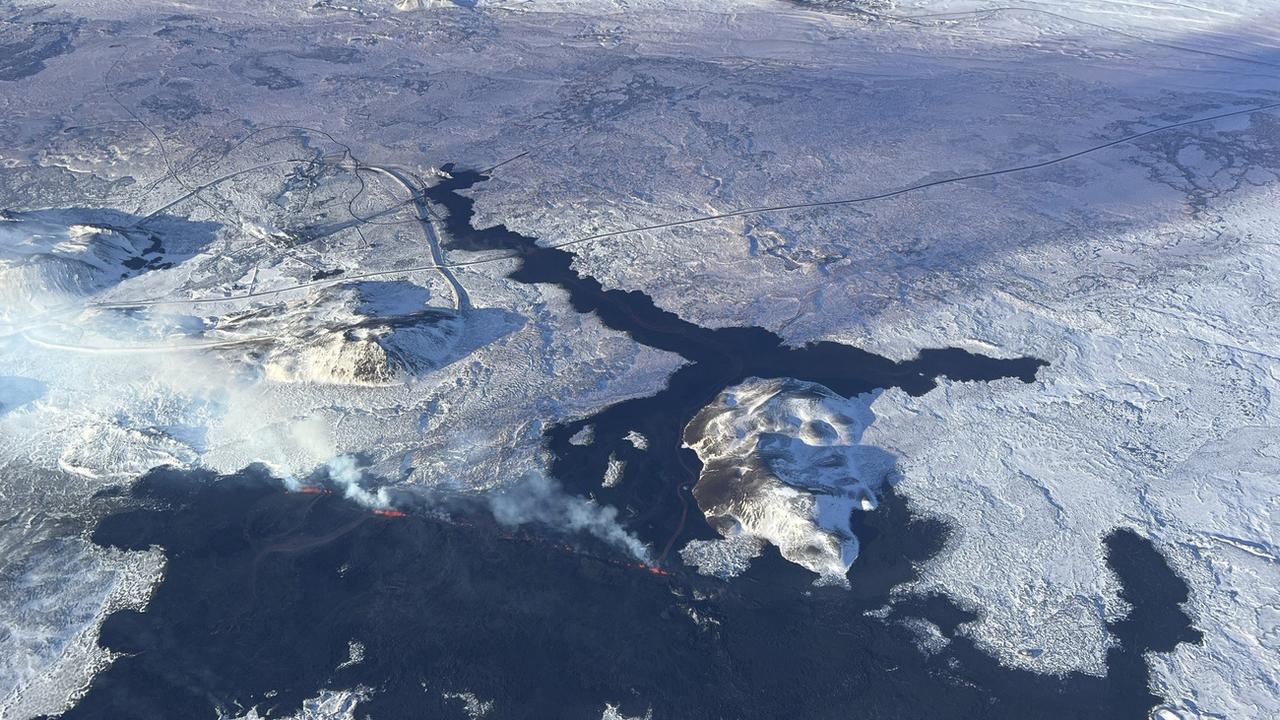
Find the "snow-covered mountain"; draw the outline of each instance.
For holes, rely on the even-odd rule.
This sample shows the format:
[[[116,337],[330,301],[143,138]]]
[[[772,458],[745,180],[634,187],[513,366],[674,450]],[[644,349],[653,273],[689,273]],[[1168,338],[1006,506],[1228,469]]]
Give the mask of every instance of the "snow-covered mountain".
[[[820,582],[842,584],[858,553],[858,541],[850,526],[850,513],[876,509],[876,489],[892,466],[892,459],[882,450],[861,444],[862,433],[875,417],[869,408],[873,395],[846,399],[817,384],[793,380],[753,378],[720,394],[690,422],[685,431],[685,442],[704,463],[693,494],[712,527],[738,544],[745,538],[766,541],[778,547],[783,557],[818,574]],[[694,552],[705,554],[709,549],[699,544]]]
[[[76,304],[129,274],[131,265],[143,262],[141,256],[147,245],[141,239],[121,230],[85,224],[61,224],[53,220],[19,214],[0,215],[0,322],[18,322],[45,311],[71,303]]]
[[[436,369],[452,360],[454,348],[465,331],[464,320],[451,308],[431,307],[426,289],[405,282],[367,282],[327,286],[300,298],[211,319],[200,335],[235,348],[227,354],[231,357],[243,352],[246,362],[260,366],[265,379],[276,382],[374,386],[403,383],[413,375]]]

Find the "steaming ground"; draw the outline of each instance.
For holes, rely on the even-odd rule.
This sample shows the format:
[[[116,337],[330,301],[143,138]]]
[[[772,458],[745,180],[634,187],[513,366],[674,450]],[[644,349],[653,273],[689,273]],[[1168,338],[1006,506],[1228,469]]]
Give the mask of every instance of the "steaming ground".
[[[857,442],[892,455],[885,479],[917,512],[947,520],[957,532],[893,603],[937,592],[979,612],[948,637],[930,623],[912,625],[923,647],[970,640],[1006,665],[1036,674],[1103,673],[1118,607],[1116,579],[1099,557],[1102,537],[1123,526],[1149,537],[1191,586],[1190,613],[1206,637],[1154,657],[1153,681],[1169,718],[1278,716],[1276,474],[1275,182],[1280,173],[1275,9],[1263,2],[1121,5],[1101,0],[1011,8],[987,2],[610,4],[593,2],[439,4],[372,1],[298,4],[221,2],[176,12],[166,4],[104,2],[7,5],[0,30],[0,524],[0,717],[27,718],[66,707],[110,658],[95,640],[106,613],[143,605],[161,571],[156,552],[105,552],[87,540],[107,492],[158,466],[232,473],[260,462],[298,487],[319,477],[369,509],[466,496],[512,527],[557,526],[650,561],[659,553],[627,528],[647,508],[609,505],[567,490],[548,474],[543,429],[661,389],[683,360],[640,344],[571,306],[563,290],[506,279],[516,263],[495,253],[444,250],[438,209],[420,199],[444,162],[495,170],[475,195],[477,228],[500,223],[552,245],[641,226],[651,229],[570,245],[575,269],[611,289],[644,291],[660,307],[704,327],[765,327],[795,344],[833,338],[899,359],[949,344],[1001,357],[1036,356],[1051,362],[1035,384],[949,382],[920,398],[892,389],[865,403],[876,418]],[[771,530],[697,539],[668,555],[721,577],[750,572],[789,540]],[[838,576],[857,545],[842,523],[796,514],[806,533],[835,543],[808,564]],[[351,714],[362,689],[330,687],[302,715]],[[795,417],[733,418],[746,437],[797,436]],[[814,475],[808,441],[771,474],[781,481]],[[710,444],[725,464],[758,458],[727,433]],[[875,197],[864,202],[718,217],[745,208]],[[629,716],[645,716],[645,703],[618,694]]]

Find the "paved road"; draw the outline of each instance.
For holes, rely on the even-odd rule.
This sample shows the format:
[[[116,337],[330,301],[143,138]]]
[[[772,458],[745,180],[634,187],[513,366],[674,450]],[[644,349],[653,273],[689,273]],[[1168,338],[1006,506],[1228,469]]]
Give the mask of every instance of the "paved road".
[[[431,214],[425,197],[421,190],[425,184],[411,173],[395,167],[372,165],[362,165],[360,169],[381,173],[395,180],[408,192],[419,222],[423,230],[435,267],[450,285],[454,296],[454,307],[460,312],[467,312],[471,307],[468,294],[453,272],[450,265],[446,262],[439,238],[431,220]]]

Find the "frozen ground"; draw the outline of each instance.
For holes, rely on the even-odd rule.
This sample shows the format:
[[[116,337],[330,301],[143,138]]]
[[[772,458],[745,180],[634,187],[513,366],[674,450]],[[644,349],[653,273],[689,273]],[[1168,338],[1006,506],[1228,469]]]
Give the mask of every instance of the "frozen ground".
[[[98,629],[106,615],[117,610],[144,606],[163,568],[163,555],[157,550],[145,553],[106,551],[79,538],[66,538],[57,532],[56,521],[43,514],[7,516],[0,525],[0,579],[5,589],[0,599],[5,625],[0,635],[0,684],[3,691],[0,710],[4,717],[23,717],[60,712],[69,698],[79,697],[95,673],[110,663],[111,654],[97,645]]]
[[[59,707],[85,681],[96,623],[109,608],[146,597],[124,578],[156,559],[107,557],[67,533],[28,538],[32,509],[55,507],[61,521],[84,523],[89,494],[160,464],[196,464],[230,472],[256,460],[297,475],[350,452],[388,482],[488,490],[542,468],[541,427],[659,387],[678,362],[572,311],[560,290],[505,281],[511,262],[478,253],[442,253],[430,211],[414,194],[444,162],[495,170],[475,192],[479,225],[499,222],[552,243],[571,242],[581,270],[705,325],[762,325],[795,341],[834,338],[899,358],[945,344],[1049,360],[1037,383],[951,384],[917,399],[892,390],[876,397],[864,442],[897,455],[896,487],[919,511],[950,517],[958,531],[915,589],[944,588],[981,614],[963,630],[1010,663],[1046,672],[1100,669],[1114,582],[1099,559],[1101,536],[1121,524],[1150,536],[1192,585],[1191,611],[1206,640],[1161,659],[1156,683],[1180,717],[1264,718],[1280,715],[1280,541],[1275,532],[1278,419],[1276,174],[1280,171],[1280,5],[1236,0],[1201,3],[782,2],[404,2],[93,2],[0,6],[0,272],[0,547],[29,548],[6,556],[2,715],[21,717]],[[57,583],[41,569],[53,561],[80,569]],[[53,642],[25,642],[43,628],[56,628]]]

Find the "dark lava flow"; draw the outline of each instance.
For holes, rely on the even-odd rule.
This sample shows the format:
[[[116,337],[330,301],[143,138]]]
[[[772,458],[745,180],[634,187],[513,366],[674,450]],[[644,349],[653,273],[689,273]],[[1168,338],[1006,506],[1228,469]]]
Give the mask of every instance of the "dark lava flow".
[[[835,342],[818,342],[799,347],[786,346],[780,336],[759,327],[704,328],[657,307],[649,296],[639,291],[605,290],[600,282],[573,269],[571,252],[539,246],[534,238],[516,233],[501,225],[481,229],[473,228],[474,201],[460,193],[487,178],[480,173],[444,167],[453,176],[426,190],[427,198],[448,211],[443,221],[451,250],[517,252],[521,266],[508,277],[520,282],[556,285],[567,291],[574,311],[596,314],[605,326],[623,332],[641,344],[680,355],[689,362],[671,375],[665,388],[651,396],[618,403],[590,417],[552,427],[545,437],[554,458],[551,472],[571,489],[633,512],[627,524],[660,553],[695,537],[716,537],[684,489],[696,481],[700,462],[693,452],[680,448],[684,426],[721,391],[750,377],[790,377],[819,383],[846,397],[881,388],[897,387],[917,396],[933,389],[941,375],[957,380],[985,381],[1014,377],[1030,384],[1044,361],[1034,358],[996,359],[958,349],[925,349],[913,360],[899,362]],[[613,488],[600,487],[611,452],[627,463],[623,482]],[[636,448],[622,438],[633,429],[649,438],[648,450]],[[587,445],[574,445],[569,439],[589,425],[596,441]]]
[[[1156,700],[1148,691],[1144,650],[1164,651],[1196,637],[1178,606],[1187,589],[1146,540],[1127,530],[1107,537],[1108,561],[1134,609],[1111,629],[1120,643],[1108,653],[1109,676],[1048,677],[1004,667],[955,632],[972,615],[939,595],[897,605],[886,620],[862,614],[883,605],[892,586],[914,577],[913,565],[938,551],[945,531],[936,522],[914,518],[890,488],[877,512],[859,514],[863,550],[854,567],[855,589],[804,593],[810,575],[770,552],[745,575],[727,584],[694,576],[660,577],[526,536],[509,536],[477,516],[464,523],[413,513],[401,518],[377,516],[333,494],[288,493],[260,467],[231,476],[157,469],[139,481],[93,534],[100,545],[137,550],[160,544],[168,557],[166,573],[145,612],[117,611],[104,623],[100,643],[123,655],[95,678],[86,696],[64,717],[110,720],[141,718],[200,720],[254,706],[266,717],[286,716],[323,688],[371,688],[354,716],[378,719],[467,718],[461,703],[441,693],[467,691],[495,703],[487,718],[598,719],[607,701],[631,715],[686,719],[965,718],[1143,718]],[[901,618],[934,616],[951,642],[935,654],[923,652]],[[344,666],[353,639],[365,647],[364,661]]]
[[[864,613],[885,606],[894,587],[915,578],[915,567],[941,550],[949,530],[938,521],[914,516],[892,488],[883,488],[880,509],[854,515],[862,550],[851,572],[852,590],[810,588],[813,575],[769,551],[729,584],[683,572],[661,577],[631,566],[585,538],[569,549],[545,535],[507,534],[482,512],[452,506],[450,519],[428,512],[380,517],[333,494],[288,493],[260,467],[229,476],[157,469],[124,494],[103,499],[115,508],[94,530],[95,543],[124,549],[165,548],[167,572],[145,612],[117,611],[104,624],[100,642],[123,656],[98,676],[68,718],[212,718],[256,706],[264,717],[286,716],[322,689],[369,688],[354,716],[378,719],[468,718],[464,704],[444,693],[469,692],[494,704],[486,718],[597,719],[608,702],[628,715],[678,719],[871,718],[1144,718],[1157,700],[1148,689],[1146,651],[1164,652],[1200,638],[1180,608],[1188,590],[1148,540],[1124,529],[1105,538],[1108,561],[1132,610],[1108,628],[1118,642],[1107,652],[1108,675],[1050,677],[1004,667],[957,632],[981,608],[962,608],[941,594],[898,601],[883,618]],[[996,360],[956,350],[927,351],[901,364],[832,343],[786,348],[777,336],[758,328],[703,329],[657,308],[643,293],[608,290],[570,269],[571,256],[503,228],[471,229],[471,202],[457,193],[484,178],[461,171],[429,192],[449,213],[446,223],[455,248],[517,250],[524,261],[512,277],[523,282],[550,282],[567,289],[576,311],[597,313],[606,325],[689,359],[663,391],[548,430],[556,475],[572,488],[631,510],[627,525],[655,544],[711,534],[692,500],[683,523],[681,485],[697,477],[698,458],[678,447],[683,424],[720,390],[750,376],[790,376],[819,382],[846,396],[890,385],[923,394],[940,375],[977,381],[1011,376],[1032,381],[1040,360]],[[930,620],[951,642],[929,653],[923,650],[905,619]],[[631,471],[615,489],[598,487],[608,452],[623,454]],[[631,428],[650,437],[644,452],[620,439]],[[595,442],[579,447],[567,439],[590,424]],[[345,665],[351,640],[365,646],[363,661]]]

